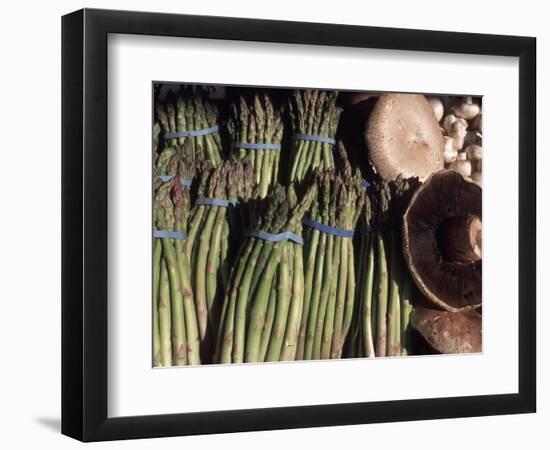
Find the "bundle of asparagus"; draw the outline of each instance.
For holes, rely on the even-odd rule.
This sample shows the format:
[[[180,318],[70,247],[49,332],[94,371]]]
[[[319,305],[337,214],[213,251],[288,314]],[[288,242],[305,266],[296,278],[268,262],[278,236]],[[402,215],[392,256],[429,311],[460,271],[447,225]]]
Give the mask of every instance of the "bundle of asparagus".
[[[313,202],[311,210],[303,223],[308,226],[304,229],[305,265],[305,282],[304,313],[301,320],[297,354],[297,359],[329,359],[340,358],[353,315],[355,291],[355,268],[352,237],[365,195],[359,170],[352,171],[345,157],[345,152],[340,143],[339,152],[344,162],[342,170],[329,169],[318,173],[314,182],[317,187],[317,195]]]
[[[232,272],[224,303],[217,343],[216,360],[221,363],[229,363],[294,360],[303,305],[303,293],[304,281],[301,236],[301,220],[316,194],[316,185],[311,186],[299,199],[292,185],[287,188],[277,184],[271,190],[269,196],[263,199],[259,198],[250,201],[251,232],[241,248]]]
[[[255,182],[260,186],[260,197],[266,197],[269,187],[277,182],[279,167],[281,143],[283,132],[282,109],[274,107],[272,99],[268,94],[256,94],[251,98],[240,97],[238,102],[231,105],[228,127],[233,143],[232,152],[239,159],[247,158],[251,162],[254,169]]]
[[[334,138],[342,108],[336,107],[337,91],[302,90],[295,90],[289,104],[291,117],[293,122],[294,133],[293,146],[290,159],[290,182],[301,181],[307,178],[311,171],[322,165],[326,169],[334,167],[333,146],[335,142]]]
[[[238,201],[247,201],[252,194],[253,182],[253,172],[251,164],[238,161],[224,161],[215,169],[208,161],[202,167],[197,199],[193,208],[189,224],[189,236],[186,243],[186,249],[191,259],[191,278],[198,319],[201,347],[201,361],[212,362],[217,331],[219,324],[223,296],[229,275],[230,262],[234,256],[232,251],[231,238],[235,239],[239,227],[236,222],[239,218],[231,206],[235,206]],[[234,232],[230,233],[232,227]]]
[[[221,163],[222,146],[218,129],[218,111],[215,105],[209,100],[205,91],[192,87],[182,88],[177,95],[170,91],[163,103],[157,99],[155,103],[156,115],[162,129],[162,137],[168,146],[183,145],[186,140],[190,140],[191,146],[190,158],[193,160],[208,159],[216,166]]]
[[[154,185],[154,216],[153,285],[153,366],[159,366],[200,364],[198,325],[190,278],[190,268],[185,243],[190,203],[189,192],[189,185],[194,172],[194,164],[187,158],[181,159],[181,149],[167,147],[156,158]]]
[[[361,281],[358,292],[358,313],[354,321],[353,340],[350,344],[349,357],[397,356],[409,354],[411,349],[411,333],[409,322],[412,305],[411,298],[413,282],[403,257],[402,248],[402,217],[419,182],[417,178],[406,179],[399,177],[396,181],[388,183],[381,181],[375,182],[369,189],[369,195],[362,215],[363,229],[360,244],[360,262],[358,268],[358,274]]]

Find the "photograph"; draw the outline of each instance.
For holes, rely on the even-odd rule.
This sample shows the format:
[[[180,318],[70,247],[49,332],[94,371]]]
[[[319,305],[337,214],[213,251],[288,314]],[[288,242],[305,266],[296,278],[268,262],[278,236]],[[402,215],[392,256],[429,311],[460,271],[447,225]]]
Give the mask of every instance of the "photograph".
[[[398,444],[407,447],[429,435],[435,443],[463,433],[421,424],[432,419],[461,419],[534,413],[537,408],[537,256],[537,39],[528,28],[517,26],[518,36],[483,28],[497,22],[472,16],[471,26],[417,26],[412,20],[388,26],[376,21],[354,22],[356,7],[345,20],[308,14],[292,18],[226,14],[205,15],[84,8],[62,17],[62,178],[61,433],[85,442],[362,425],[414,422]],[[378,438],[366,437],[369,444],[388,443],[386,430]],[[484,421],[479,421],[480,435],[491,436]]]
[[[482,353],[482,225],[483,97],[464,94],[361,91],[263,86],[213,85],[173,81],[152,81],[151,91],[136,94],[152,96],[152,240],[140,245],[152,245],[151,346],[141,350],[149,353],[154,368],[211,364],[234,364]]]

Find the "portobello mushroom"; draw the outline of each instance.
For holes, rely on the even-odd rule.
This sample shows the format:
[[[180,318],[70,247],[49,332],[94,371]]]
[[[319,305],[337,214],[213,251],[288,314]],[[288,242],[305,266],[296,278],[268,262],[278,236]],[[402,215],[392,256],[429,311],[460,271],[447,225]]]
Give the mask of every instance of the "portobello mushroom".
[[[431,105],[424,95],[412,94],[382,94],[377,101],[367,123],[366,136],[366,141],[369,151],[369,159],[373,167],[383,180],[388,181],[395,180],[400,174],[405,178],[417,177],[422,181],[434,172],[444,168],[443,151],[444,143],[437,119]]]
[[[482,302],[481,294],[482,270],[482,225],[481,188],[453,170],[442,170],[432,175],[414,194],[403,218],[403,248],[406,261],[414,280],[427,299],[439,307],[449,311],[460,311],[479,307]]]
[[[456,353],[477,353],[482,351],[482,319],[480,314],[474,310],[456,312],[452,312],[423,308],[414,308],[411,317],[411,324],[412,328],[419,332],[432,349],[439,353],[449,354]]]

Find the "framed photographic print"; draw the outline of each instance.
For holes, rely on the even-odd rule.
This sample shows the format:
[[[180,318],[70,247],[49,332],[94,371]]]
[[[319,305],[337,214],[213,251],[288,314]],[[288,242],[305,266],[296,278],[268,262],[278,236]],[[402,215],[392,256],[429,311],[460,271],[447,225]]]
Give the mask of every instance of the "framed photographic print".
[[[536,129],[535,38],[278,21],[84,9],[62,17],[62,205],[62,433],[84,441],[92,441],[535,412],[535,327],[535,141]]]

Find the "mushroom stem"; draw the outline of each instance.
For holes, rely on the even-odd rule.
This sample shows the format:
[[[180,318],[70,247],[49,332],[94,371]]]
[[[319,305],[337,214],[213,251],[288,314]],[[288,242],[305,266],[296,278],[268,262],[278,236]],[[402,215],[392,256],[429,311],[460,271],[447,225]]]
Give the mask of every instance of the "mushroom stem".
[[[442,238],[441,240],[444,254],[447,259],[452,261],[468,263],[482,259],[482,222],[478,216],[472,215],[471,216],[450,218],[444,221],[441,225]]]

